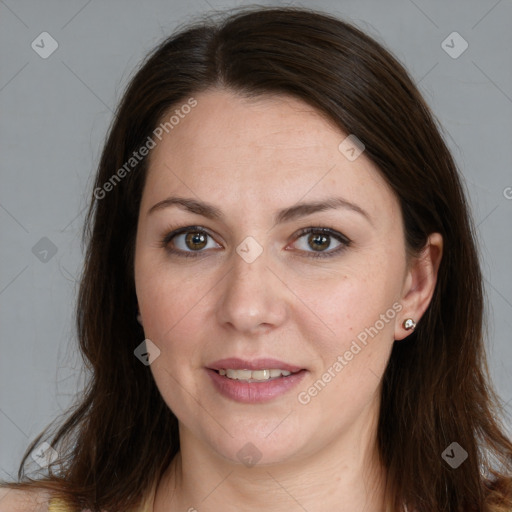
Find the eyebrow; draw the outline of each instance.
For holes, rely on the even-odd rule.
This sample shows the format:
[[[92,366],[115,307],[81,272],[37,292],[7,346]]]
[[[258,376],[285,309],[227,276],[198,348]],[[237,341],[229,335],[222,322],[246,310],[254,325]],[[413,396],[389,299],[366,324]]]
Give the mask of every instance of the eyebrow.
[[[370,215],[361,207],[341,197],[330,197],[322,200],[305,203],[299,203],[290,207],[280,210],[274,215],[274,224],[279,224],[291,221],[314,213],[328,210],[341,208],[353,211],[364,217],[369,223],[373,225]],[[148,210],[147,215],[172,206],[176,206],[186,211],[203,216],[212,220],[222,220],[224,217],[222,211],[212,204],[190,198],[171,196],[155,204]]]

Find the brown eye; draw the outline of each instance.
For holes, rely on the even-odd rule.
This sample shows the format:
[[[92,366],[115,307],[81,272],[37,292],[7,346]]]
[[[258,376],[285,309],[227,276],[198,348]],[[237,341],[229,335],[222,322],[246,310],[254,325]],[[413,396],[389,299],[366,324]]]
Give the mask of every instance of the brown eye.
[[[316,251],[324,250],[329,248],[330,244],[330,236],[322,234],[310,234],[307,239],[307,242],[311,248]]]
[[[190,232],[186,234],[185,243],[187,247],[193,250],[198,250],[202,249],[206,246],[207,242],[207,237],[208,235],[202,232]]]
[[[300,251],[305,252],[310,257],[331,257],[341,252],[351,244],[351,240],[340,233],[330,228],[305,228],[300,231],[297,240],[305,239],[302,243],[297,244]],[[332,247],[334,243],[338,244]]]
[[[187,257],[199,256],[208,251],[202,249],[218,248],[220,247],[213,239],[211,235],[201,228],[193,226],[188,226],[170,232],[161,240],[161,247],[165,248],[169,253]]]

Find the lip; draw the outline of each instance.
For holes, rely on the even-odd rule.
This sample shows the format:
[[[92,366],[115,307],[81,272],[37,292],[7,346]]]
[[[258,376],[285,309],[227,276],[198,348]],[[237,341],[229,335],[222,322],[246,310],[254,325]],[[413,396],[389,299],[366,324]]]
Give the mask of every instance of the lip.
[[[267,402],[285,394],[297,385],[304,377],[308,370],[275,359],[265,358],[250,361],[237,358],[221,359],[211,364],[205,369],[213,384],[216,390],[225,397],[237,402],[250,404]],[[282,376],[271,380],[257,382],[246,382],[239,380],[230,379],[216,372],[220,369],[245,369],[249,370],[278,369],[286,370],[293,373],[287,377]]]
[[[205,366],[209,369],[215,370],[224,369],[241,369],[252,370],[275,369],[281,369],[294,373],[304,369],[304,368],[286,363],[286,362],[271,358],[263,358],[255,359],[250,361],[239,358],[226,358],[214,362]]]

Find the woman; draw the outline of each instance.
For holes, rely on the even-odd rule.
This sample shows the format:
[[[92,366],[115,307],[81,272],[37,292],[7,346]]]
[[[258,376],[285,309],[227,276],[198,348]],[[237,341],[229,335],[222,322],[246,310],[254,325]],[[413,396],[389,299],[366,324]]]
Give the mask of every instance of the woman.
[[[251,10],[184,29],[159,45],[133,78],[121,102],[102,154],[84,234],[88,243],[77,308],[78,340],[94,376],[85,394],[50,443],[58,456],[49,466],[50,477],[23,484],[10,484],[10,489],[43,489],[51,511],[84,508],[109,511],[238,510],[435,511],[512,511],[512,445],[499,421],[502,411],[489,380],[484,352],[482,279],[471,218],[455,164],[438,131],[433,116],[403,67],[381,46],[354,27],[324,14],[292,8]],[[21,466],[42,438],[41,434],[28,449]]]

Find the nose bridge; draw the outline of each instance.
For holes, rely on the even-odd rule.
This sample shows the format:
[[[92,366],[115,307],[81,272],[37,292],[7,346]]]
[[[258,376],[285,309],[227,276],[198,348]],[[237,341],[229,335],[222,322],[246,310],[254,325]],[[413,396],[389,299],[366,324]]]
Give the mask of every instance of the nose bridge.
[[[286,313],[286,307],[283,292],[279,288],[279,282],[267,267],[269,263],[268,258],[269,253],[253,239],[247,238],[237,248],[232,259],[232,268],[226,277],[217,313],[221,323],[228,324],[241,331],[252,331],[262,325],[266,327],[275,326],[284,321]]]

